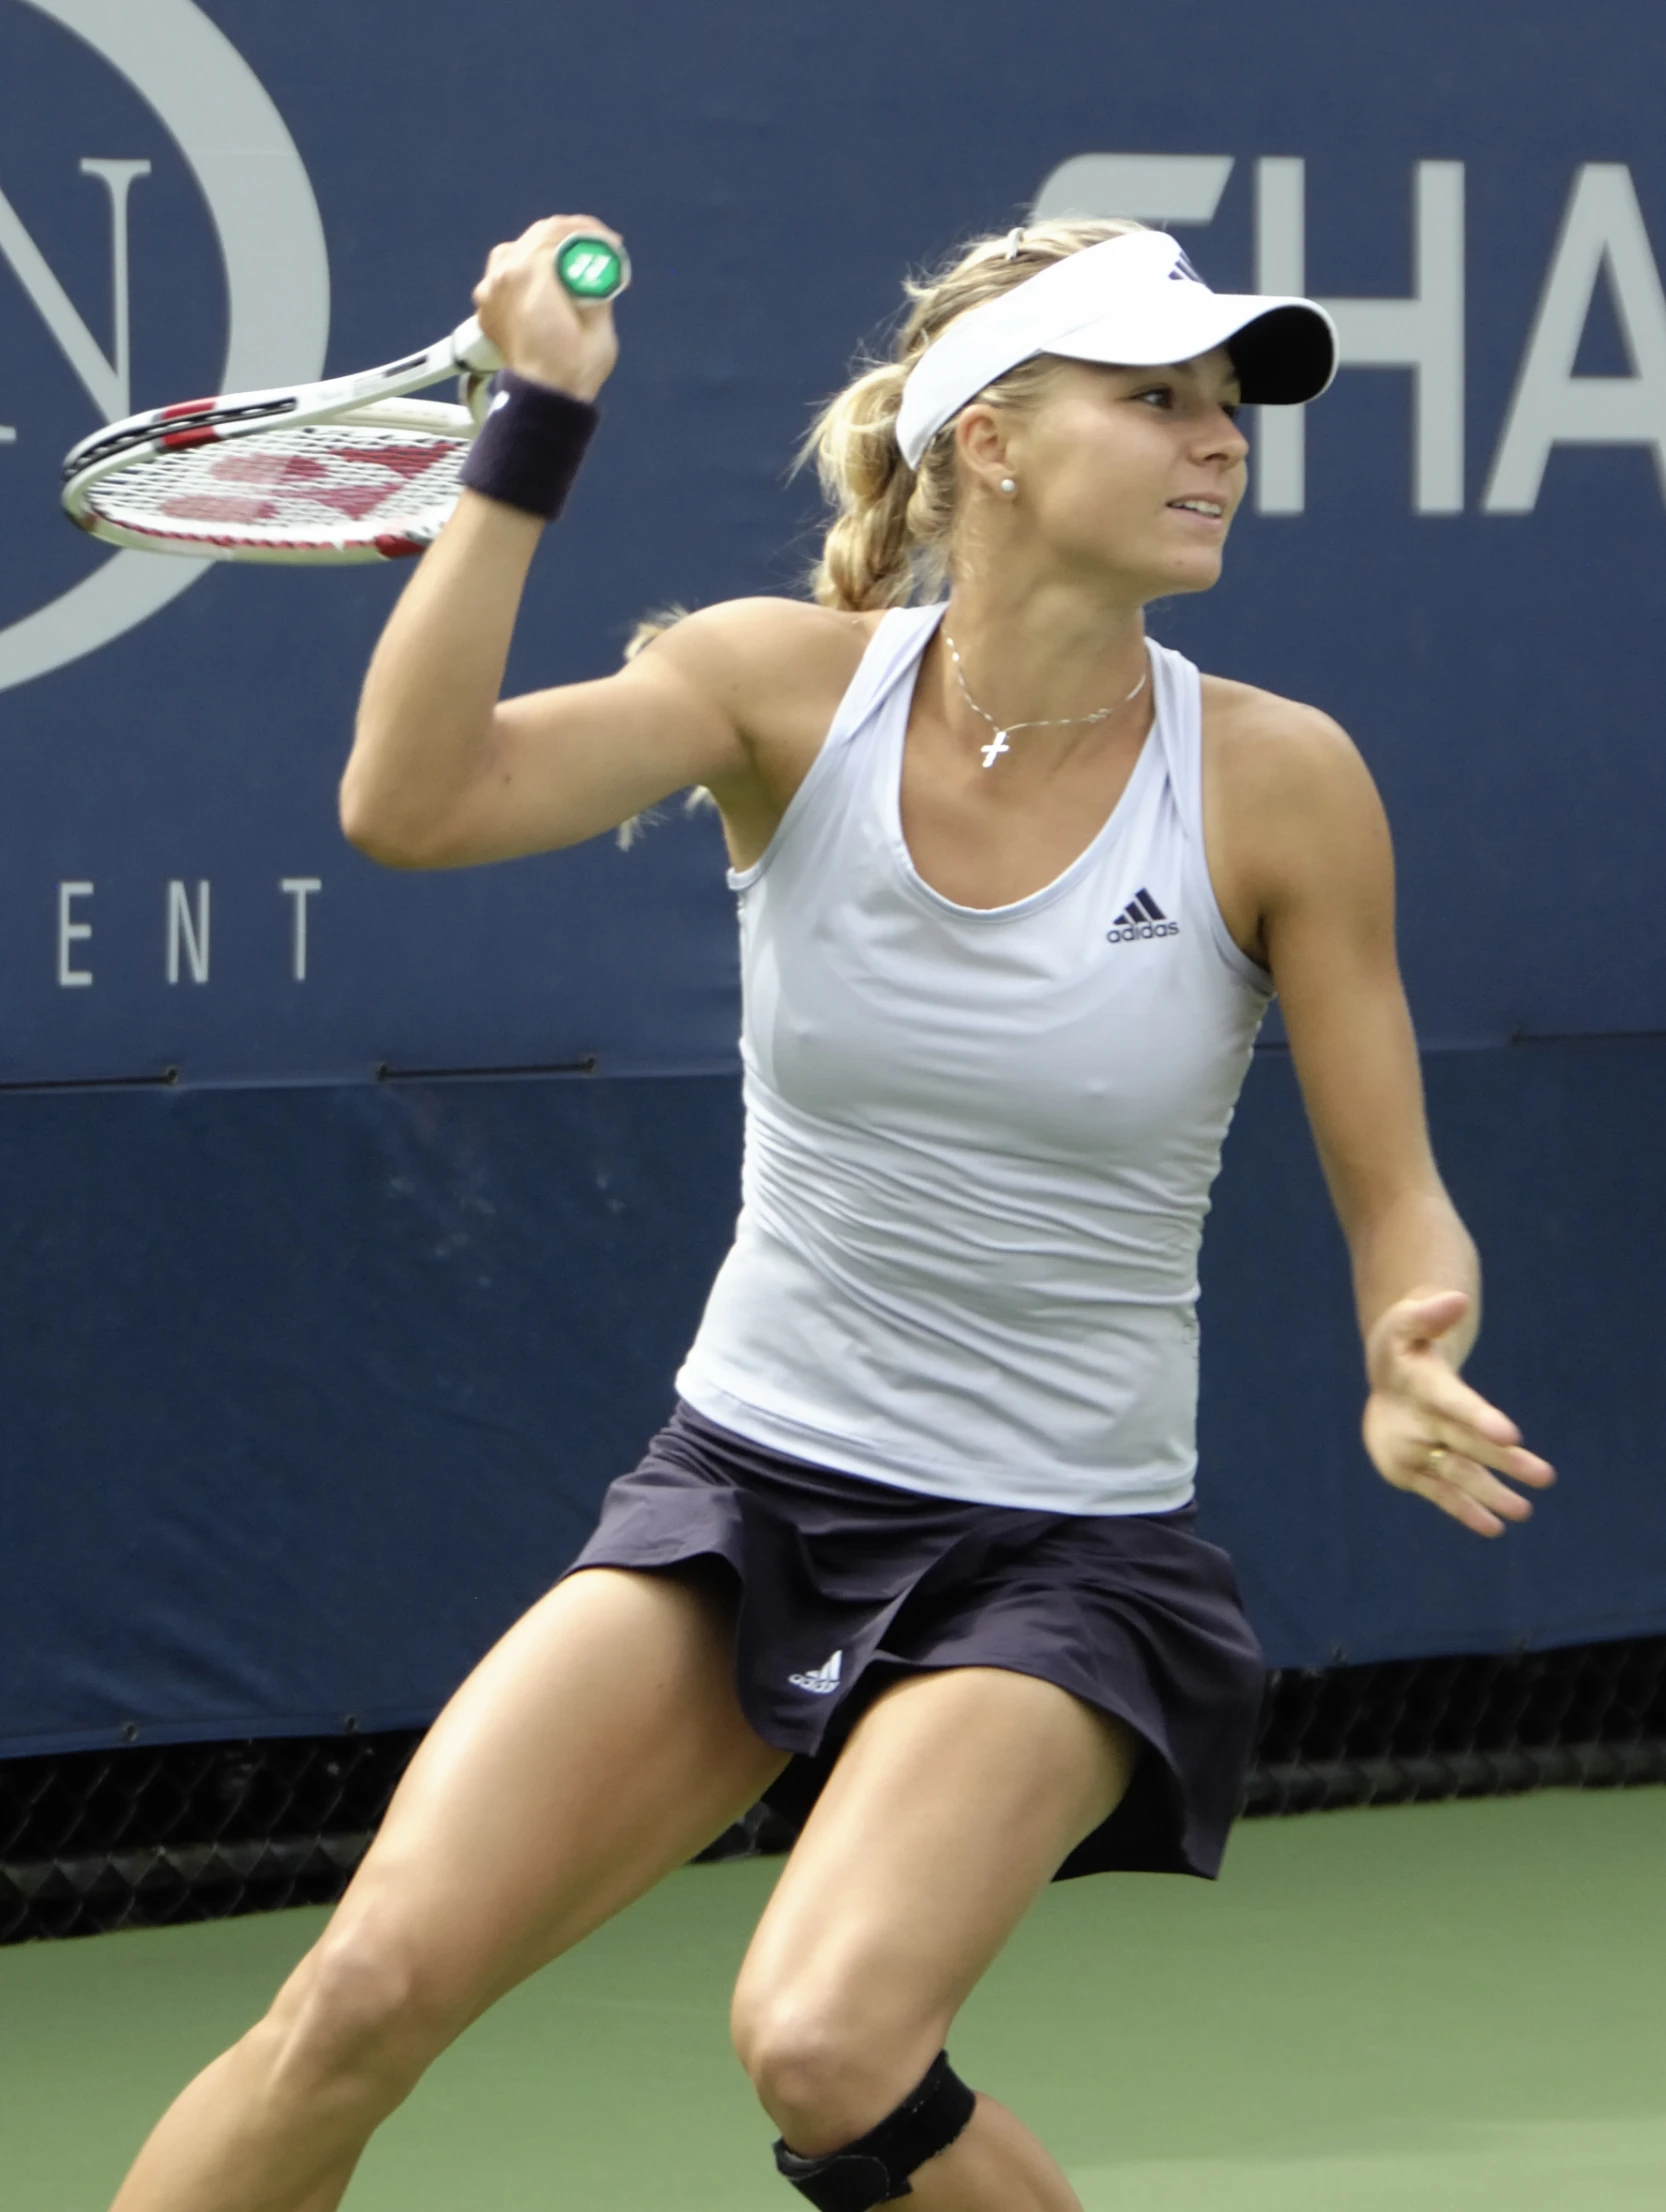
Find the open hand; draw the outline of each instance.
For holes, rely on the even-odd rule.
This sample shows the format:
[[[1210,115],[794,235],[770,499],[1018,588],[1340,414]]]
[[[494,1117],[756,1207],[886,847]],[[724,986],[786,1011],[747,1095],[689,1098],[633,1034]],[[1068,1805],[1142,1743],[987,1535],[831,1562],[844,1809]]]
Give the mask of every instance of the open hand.
[[[1366,1447],[1379,1472],[1392,1486],[1421,1495],[1478,1535],[1502,1535],[1507,1522],[1530,1518],[1533,1506],[1510,1483],[1543,1489],[1555,1479],[1552,1467],[1523,1448],[1518,1427],[1460,1379],[1444,1341],[1469,1312],[1470,1298],[1462,1291],[1433,1291],[1408,1296],[1387,1309],[1372,1328],[1366,1349],[1370,1393],[1362,1422]]]

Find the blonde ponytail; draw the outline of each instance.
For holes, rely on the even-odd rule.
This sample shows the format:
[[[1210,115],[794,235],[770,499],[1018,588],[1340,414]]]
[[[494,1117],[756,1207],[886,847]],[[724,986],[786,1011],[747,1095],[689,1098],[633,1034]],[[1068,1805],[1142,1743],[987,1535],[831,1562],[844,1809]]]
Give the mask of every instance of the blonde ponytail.
[[[858,611],[906,604],[915,582],[909,512],[916,479],[903,461],[895,430],[907,368],[896,362],[869,367],[825,407],[812,435],[811,446],[824,496],[836,510],[813,579],[814,596],[823,604]]]
[[[905,605],[916,592],[939,593],[948,579],[958,497],[952,426],[946,426],[923,455],[917,472],[907,468],[897,442],[896,425],[904,384],[914,362],[953,319],[1066,256],[1111,237],[1145,227],[1128,219],[1056,219],[973,242],[931,276],[905,285],[914,306],[900,329],[891,360],[865,362],[852,382],[823,407],[800,452],[800,466],[813,461],[827,502],[835,511],[810,581],[814,598],[823,605],[851,612]],[[981,395],[1007,406],[1034,405],[1052,375],[1045,356],[1026,361]]]

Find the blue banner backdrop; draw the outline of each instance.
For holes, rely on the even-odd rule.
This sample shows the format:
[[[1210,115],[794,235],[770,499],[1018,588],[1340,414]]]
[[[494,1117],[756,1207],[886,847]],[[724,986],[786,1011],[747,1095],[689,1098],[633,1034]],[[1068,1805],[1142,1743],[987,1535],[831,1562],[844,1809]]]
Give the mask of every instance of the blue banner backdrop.
[[[1533,1530],[1489,1551],[1375,1489],[1356,1446],[1357,1370],[1339,1261],[1275,1029],[1251,1079],[1207,1254],[1205,1492],[1277,1659],[1478,1647],[1666,1627],[1661,1118],[1666,992],[1654,914],[1666,776],[1657,627],[1666,611],[1666,160],[1654,111],[1666,20],[1642,4],[1407,0],[1393,15],[1273,0],[1249,24],[1213,0],[1148,11],[927,0],[873,28],[824,3],[624,1],[601,13],[507,0],[458,26],[432,2],[0,0],[0,1085],[0,1182],[16,1237],[0,1303],[9,1435],[0,1580],[0,1749],[418,1715],[572,1549],[595,1494],[655,1418],[734,1206],[734,925],[712,824],[673,811],[644,839],[456,877],[384,875],[339,841],[333,800],[357,683],[400,572],[306,575],[111,556],[58,518],[57,459],[101,419],[190,392],[363,366],[435,337],[462,316],[485,247],[551,207],[587,207],[625,232],[637,267],[603,438],[535,576],[510,675],[518,687],[602,671],[645,607],[796,587],[814,546],[815,500],[786,470],[811,408],[892,314],[904,268],[1035,208],[1130,212],[1174,225],[1211,282],[1312,290],[1338,312],[1346,366],[1312,420],[1266,419],[1222,588],[1154,611],[1153,630],[1207,665],[1317,702],[1353,729],[1386,793],[1401,854],[1403,947],[1444,1157],[1493,1258],[1493,1314],[1478,1368],[1568,1474]],[[376,1071],[574,1070],[542,1081],[375,1086]]]

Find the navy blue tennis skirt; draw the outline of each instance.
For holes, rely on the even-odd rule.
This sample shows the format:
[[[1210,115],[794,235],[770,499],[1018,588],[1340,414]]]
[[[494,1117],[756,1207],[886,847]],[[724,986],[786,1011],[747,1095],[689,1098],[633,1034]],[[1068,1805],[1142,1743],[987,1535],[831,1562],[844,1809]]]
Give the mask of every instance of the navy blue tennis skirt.
[[[662,1571],[708,1557],[724,1562],[738,1581],[737,1690],[746,1719],[767,1742],[795,1756],[768,1796],[790,1818],[806,1812],[856,1720],[881,1687],[908,1672],[967,1666],[1003,1668],[1053,1682],[1128,1725],[1147,1747],[1121,1805],[1061,1866],[1060,1878],[1115,1869],[1216,1874],[1239,1802],[1261,1699],[1264,1666],[1226,1554],[1197,1536],[1193,1506],[1157,1515],[1078,1516],[941,1500],[790,1458],[729,1432],[682,1403],[635,1470],[610,1485],[597,1529],[568,1572],[601,1566]]]

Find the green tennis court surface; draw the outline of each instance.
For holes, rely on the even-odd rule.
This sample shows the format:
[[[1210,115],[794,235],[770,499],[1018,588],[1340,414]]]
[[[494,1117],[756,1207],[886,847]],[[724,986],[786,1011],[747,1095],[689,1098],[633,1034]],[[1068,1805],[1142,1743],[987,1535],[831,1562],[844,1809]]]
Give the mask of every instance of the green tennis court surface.
[[[1050,1890],[969,2008],[953,2043],[959,2069],[1018,2108],[1058,2151],[1095,2212],[1657,2212],[1666,2201],[1666,1790],[1319,1815],[1240,1828],[1219,1887],[1152,1878],[1089,1880]],[[347,2204],[355,2212],[782,2212],[795,2201],[769,2166],[769,2134],[725,2043],[726,1990],[776,1866],[756,1863],[688,1870],[495,2011],[441,2062],[372,2148]],[[322,1921],[308,1912],[0,1951],[0,2202],[7,2212],[99,2212],[145,2126],[175,2086],[243,2025]]]

